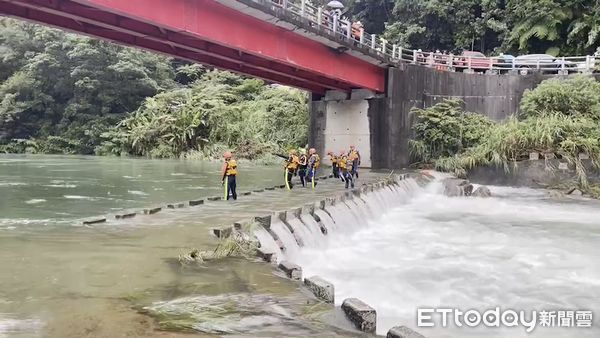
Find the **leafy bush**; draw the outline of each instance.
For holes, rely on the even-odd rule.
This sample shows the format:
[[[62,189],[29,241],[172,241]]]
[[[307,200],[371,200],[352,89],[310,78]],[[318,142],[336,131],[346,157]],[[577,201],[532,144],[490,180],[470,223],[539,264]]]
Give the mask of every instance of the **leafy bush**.
[[[511,170],[511,165],[516,165],[516,161],[528,157],[529,152],[554,153],[566,160],[575,167],[580,185],[586,188],[588,184],[584,166],[579,158],[580,153],[588,154],[594,167],[600,168],[600,125],[590,118],[581,116],[575,117],[559,114],[549,114],[529,118],[523,121],[513,118],[489,130],[487,136],[477,145],[462,152],[438,159],[435,163],[437,169],[445,171],[452,171],[459,175],[465,175],[467,170],[476,166],[491,164],[504,167],[507,172]]]
[[[600,82],[596,81],[594,78],[582,75],[578,75],[564,79],[550,79],[544,81],[534,89],[525,91],[520,108],[520,117],[524,118],[549,114],[559,114],[590,117],[596,119],[600,119]]]
[[[460,100],[446,100],[429,108],[423,109],[415,108],[410,112],[416,115],[417,120],[413,127],[414,137],[409,143],[412,156],[418,161],[428,161],[435,158],[450,156],[457,153],[463,149],[477,145],[486,134],[488,130],[494,125],[494,122],[482,115],[464,112],[461,107],[462,103]]]
[[[307,141],[307,122],[308,118],[306,96],[300,91],[284,87],[266,86],[261,80],[247,79],[228,72],[210,71],[203,74],[198,81],[189,86],[166,92],[147,99],[135,113],[121,122],[117,127],[103,134],[104,142],[95,151],[100,154],[113,154],[128,153],[134,155],[156,157],[181,157],[184,153],[183,158],[203,158],[220,157],[224,150],[231,149],[240,157],[256,159],[289,146],[305,145]]]

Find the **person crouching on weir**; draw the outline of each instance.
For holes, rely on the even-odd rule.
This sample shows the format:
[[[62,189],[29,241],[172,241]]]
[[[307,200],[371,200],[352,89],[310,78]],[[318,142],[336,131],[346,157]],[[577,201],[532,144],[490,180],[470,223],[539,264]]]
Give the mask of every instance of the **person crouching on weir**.
[[[350,161],[352,165],[352,168],[350,172],[352,176],[357,178],[358,180],[358,169],[361,162],[360,154],[354,145],[350,145],[350,150],[348,153],[348,161]]]
[[[307,165],[308,167],[308,157],[305,149],[300,149],[299,164],[298,176],[299,176],[301,183],[303,187],[306,187]]]
[[[307,180],[312,183],[311,184],[313,189],[317,186],[316,180],[316,172],[320,165],[320,157],[316,152],[315,148],[310,148],[309,150],[308,167],[307,166],[308,171]]]
[[[292,179],[298,168],[299,164],[299,159],[297,155],[295,150],[291,150],[290,149],[288,158],[285,162],[285,178],[286,186],[288,190],[291,190],[293,187]]]
[[[350,185],[353,189],[354,188],[354,184],[353,175],[351,174],[352,168],[352,161],[349,160],[346,151],[341,151],[340,155],[338,159],[338,165],[340,169],[340,174],[342,178],[342,179],[345,183],[345,188],[348,189]]]
[[[332,173],[335,179],[340,177],[339,172],[338,164],[337,163],[338,159],[336,155],[331,151],[330,151],[327,153],[331,162],[332,166]]]
[[[224,199],[229,201],[230,197],[237,201],[236,185],[237,165],[236,160],[232,158],[232,153],[228,151],[224,153],[224,163],[222,169],[222,184],[224,187]]]

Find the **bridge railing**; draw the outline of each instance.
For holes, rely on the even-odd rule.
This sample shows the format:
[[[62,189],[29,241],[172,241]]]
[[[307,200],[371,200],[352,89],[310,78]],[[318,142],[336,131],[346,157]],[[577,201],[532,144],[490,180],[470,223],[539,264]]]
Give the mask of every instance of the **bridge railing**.
[[[385,58],[393,63],[403,62],[422,65],[444,71],[483,72],[492,74],[511,73],[509,72],[524,74],[534,71],[549,73],[567,74],[576,72],[589,73],[600,71],[600,55],[588,56],[556,57],[539,57],[531,56],[509,57],[505,56],[489,57],[466,56],[429,52],[404,48],[396,44],[392,44],[380,36],[373,34],[368,34],[362,27],[337,13],[312,4],[310,0],[249,0],[256,3],[269,6],[277,10],[283,10],[307,23],[314,28],[337,39],[353,45],[376,56]]]

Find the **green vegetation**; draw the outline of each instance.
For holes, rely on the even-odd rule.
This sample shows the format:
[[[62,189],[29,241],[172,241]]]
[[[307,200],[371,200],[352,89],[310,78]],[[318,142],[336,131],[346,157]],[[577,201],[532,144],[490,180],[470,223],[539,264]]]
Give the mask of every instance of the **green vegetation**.
[[[290,146],[303,145],[307,142],[307,110],[306,96],[300,91],[288,88],[267,86],[260,80],[243,78],[227,72],[209,71],[202,75],[198,80],[186,87],[159,94],[144,101],[140,108],[113,128],[101,135],[105,139],[95,152],[99,154],[118,154],[124,151],[134,155],[156,157],[175,157],[185,154],[194,156],[192,152],[209,157],[218,156],[227,148],[233,148],[237,156],[253,159],[264,156]]]
[[[424,110],[413,110],[417,115],[416,132],[410,144],[415,161],[429,162],[439,170],[452,172],[463,177],[468,170],[476,166],[491,165],[502,166],[508,172],[520,160],[528,158],[530,152],[551,153],[565,160],[575,168],[580,187],[589,189],[585,166],[580,159],[580,154],[587,154],[595,168],[600,168],[600,116],[598,112],[598,103],[600,99],[599,83],[583,76],[579,76],[565,80],[548,80],[539,85],[536,89],[526,92],[521,107],[521,119],[514,117],[501,123],[494,123],[481,117],[474,119],[465,119],[469,114],[460,111],[456,101],[448,101]],[[476,134],[471,131],[480,128]],[[573,93],[575,87],[579,92]]]
[[[175,157],[201,158],[219,156],[227,147],[235,150],[237,156],[256,159],[291,146],[304,146],[307,142],[307,97],[303,92],[285,87],[268,85],[260,80],[246,78],[226,72],[210,70],[191,64],[85,37],[65,33],[57,30],[8,19],[0,19],[0,152],[16,153],[90,154],[147,156],[156,158]]]
[[[588,0],[499,0],[495,1],[483,0],[351,0],[350,5],[350,12],[364,23],[366,29],[371,33],[382,34],[391,42],[409,48],[421,48],[426,51],[438,49],[459,52],[464,49],[473,49],[488,53],[546,53],[565,55],[574,54],[589,54],[594,52],[600,43],[600,2]]]

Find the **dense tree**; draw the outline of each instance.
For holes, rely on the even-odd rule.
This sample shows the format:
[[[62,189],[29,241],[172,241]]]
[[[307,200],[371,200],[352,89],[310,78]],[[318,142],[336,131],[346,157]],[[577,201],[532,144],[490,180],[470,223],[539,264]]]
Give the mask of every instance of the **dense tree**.
[[[268,86],[261,80],[244,78],[227,72],[210,71],[201,66],[180,61],[90,38],[65,33],[57,30],[8,19],[0,19],[0,150],[13,152],[129,154],[160,157],[175,157],[184,152],[220,146],[224,147],[237,146],[249,156],[291,145],[305,145],[307,137],[307,112],[306,97],[302,92],[288,88]]]
[[[239,156],[254,158],[292,146],[305,145],[307,141],[307,96],[298,90],[273,86],[265,86],[262,80],[244,78],[228,72],[209,71],[188,87],[166,92],[147,99],[137,111],[103,136],[107,140],[97,149],[97,153],[111,153],[115,154],[126,152],[135,155],[158,157],[176,157],[188,152],[196,150],[207,156],[213,155],[215,149],[233,148]]]
[[[464,49],[474,49],[489,53],[494,52],[527,53],[543,53],[547,52],[558,55],[581,54],[593,53],[598,47],[600,40],[600,1],[596,0],[467,0],[463,1],[453,0],[395,0],[392,14],[387,23],[385,33],[387,39],[405,47],[418,48],[425,50],[445,49],[450,51],[459,52]]]
[[[4,60],[0,73],[3,81],[0,85],[0,142],[4,143],[13,139],[42,138],[57,136],[80,143],[79,153],[92,153],[100,135],[106,128],[119,122],[127,112],[135,110],[144,98],[174,86],[174,73],[168,59],[152,54],[85,37],[67,34],[57,30],[11,20],[3,19],[0,28],[0,59]]]

